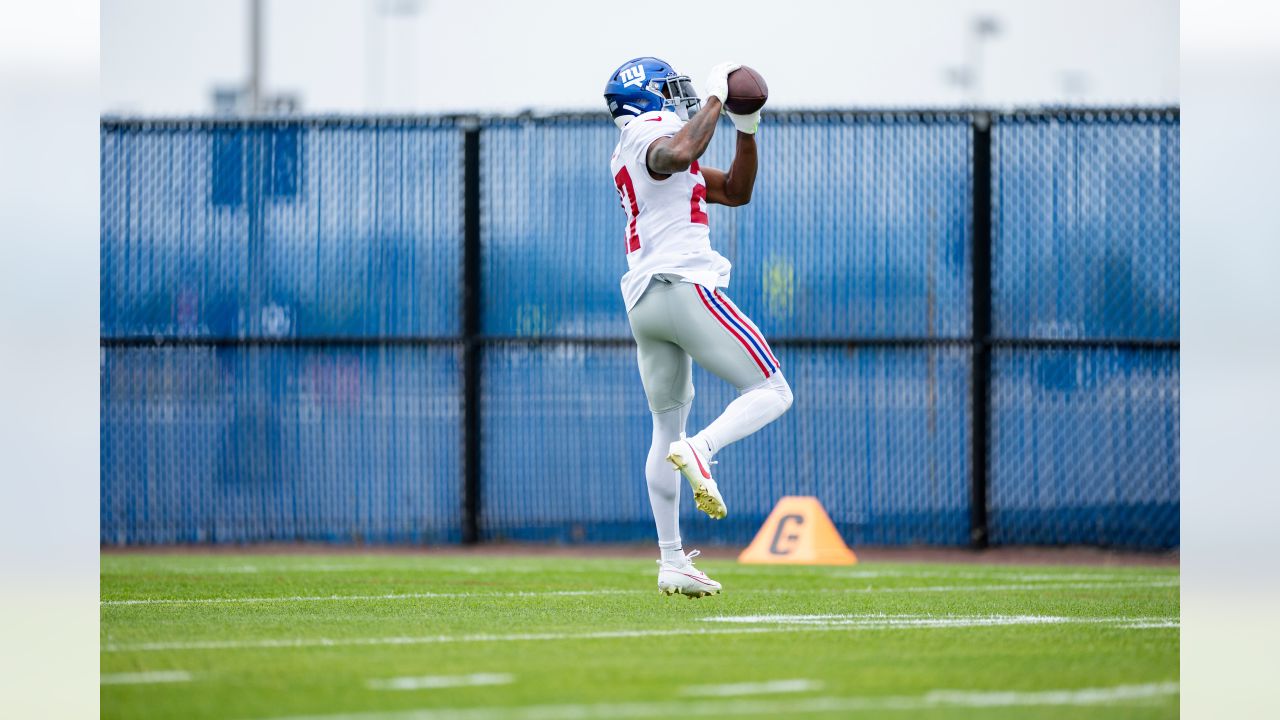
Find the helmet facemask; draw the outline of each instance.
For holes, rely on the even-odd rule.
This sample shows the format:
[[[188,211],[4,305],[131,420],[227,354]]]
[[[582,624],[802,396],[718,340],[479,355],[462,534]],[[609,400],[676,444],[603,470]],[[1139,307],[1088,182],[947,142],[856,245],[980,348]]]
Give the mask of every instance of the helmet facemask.
[[[662,79],[653,81],[651,84],[661,84],[661,88],[653,88],[664,97],[663,109],[672,111],[683,120],[690,120],[701,109],[701,101],[697,94],[689,77],[684,75],[672,75]]]

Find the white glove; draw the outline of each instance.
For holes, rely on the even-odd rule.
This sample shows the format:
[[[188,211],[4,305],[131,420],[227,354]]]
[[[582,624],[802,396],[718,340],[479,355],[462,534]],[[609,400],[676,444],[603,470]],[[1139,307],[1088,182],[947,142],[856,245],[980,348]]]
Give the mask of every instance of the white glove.
[[[728,74],[741,67],[739,63],[722,62],[712,68],[704,85],[704,93],[707,98],[717,97],[723,105],[728,95]]]
[[[758,128],[761,117],[761,111],[758,110],[753,113],[742,115],[726,111],[726,114],[739,132],[746,134],[755,134]]]

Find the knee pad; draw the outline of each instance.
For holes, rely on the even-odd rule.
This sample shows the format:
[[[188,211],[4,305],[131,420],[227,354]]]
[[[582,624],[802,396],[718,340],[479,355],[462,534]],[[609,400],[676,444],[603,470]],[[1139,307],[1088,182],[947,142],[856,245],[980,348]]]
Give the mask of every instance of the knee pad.
[[[793,403],[794,397],[791,388],[781,372],[777,372],[761,382],[751,386],[741,389],[739,394],[743,394],[761,389],[768,389],[776,393],[782,402],[783,408],[783,412],[790,408]]]
[[[784,405],[784,411],[790,408],[793,403],[794,397],[789,384],[780,372],[768,378],[771,384],[782,400]]]

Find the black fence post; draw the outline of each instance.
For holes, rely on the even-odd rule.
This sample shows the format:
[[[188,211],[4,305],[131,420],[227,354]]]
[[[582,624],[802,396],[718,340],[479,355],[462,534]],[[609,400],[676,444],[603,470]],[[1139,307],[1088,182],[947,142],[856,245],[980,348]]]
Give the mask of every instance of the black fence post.
[[[973,358],[971,381],[971,459],[970,548],[985,549],[989,541],[987,504],[988,498],[988,449],[990,404],[991,280],[991,116],[979,111],[972,116],[973,149],[972,154],[972,221],[973,233],[972,272],[972,336]]]
[[[463,422],[463,498],[462,541],[467,544],[476,544],[480,538],[481,433],[480,393],[482,348],[480,340],[482,303],[481,271],[480,198],[480,127],[477,121],[464,125],[463,242],[462,314]]]

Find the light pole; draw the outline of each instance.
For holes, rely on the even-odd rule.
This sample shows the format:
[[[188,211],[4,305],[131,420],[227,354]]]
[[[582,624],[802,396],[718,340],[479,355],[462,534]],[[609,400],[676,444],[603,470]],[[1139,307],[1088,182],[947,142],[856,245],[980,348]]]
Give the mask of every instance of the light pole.
[[[249,13],[249,76],[247,84],[248,104],[248,114],[257,115],[261,110],[262,85],[261,84],[263,48],[262,18],[263,12],[263,0],[250,0]]]
[[[975,16],[971,22],[969,38],[968,59],[969,66],[972,70],[972,78],[970,104],[976,107],[982,102],[983,59],[984,45],[987,39],[997,36],[1001,30],[998,20],[992,16]]]
[[[945,77],[947,82],[960,88],[965,92],[967,104],[975,108],[982,102],[983,50],[986,41],[999,35],[1002,29],[999,20],[993,16],[979,15],[971,18],[965,44],[965,64],[946,68]]]
[[[409,57],[397,60],[387,46],[395,42],[395,35],[404,33],[387,32],[398,28],[388,28],[388,21],[417,18],[424,0],[368,0],[365,16],[365,73],[366,77],[365,102],[366,110],[381,109],[387,104],[382,91],[388,88],[393,95],[397,90],[395,82],[385,82],[384,76],[407,76],[411,94],[416,84],[416,43],[400,43]],[[392,60],[392,66],[388,67],[388,58]]]

